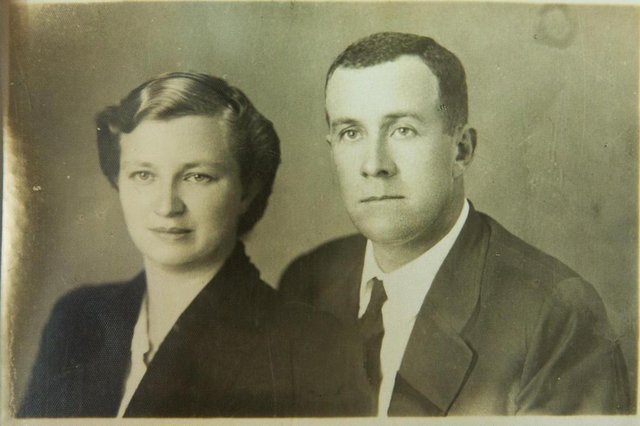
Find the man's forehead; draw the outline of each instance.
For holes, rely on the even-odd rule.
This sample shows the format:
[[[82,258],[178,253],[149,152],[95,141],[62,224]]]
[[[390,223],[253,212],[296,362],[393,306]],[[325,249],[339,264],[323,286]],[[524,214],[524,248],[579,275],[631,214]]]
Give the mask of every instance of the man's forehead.
[[[420,74],[424,78],[435,80],[437,84],[437,79],[427,64],[418,55],[401,55],[395,59],[368,66],[360,66],[356,67],[347,65],[337,67],[330,76],[327,82],[327,87],[337,79],[348,77],[358,78],[366,74],[370,79],[381,78],[402,78],[406,76],[412,76],[420,78]]]
[[[391,110],[427,109],[438,101],[438,83],[436,78],[427,66],[419,57],[406,55],[392,61],[364,68],[352,68],[340,67],[336,69],[327,84],[326,97],[326,109],[331,119],[353,114],[358,112],[367,113],[385,113]]]

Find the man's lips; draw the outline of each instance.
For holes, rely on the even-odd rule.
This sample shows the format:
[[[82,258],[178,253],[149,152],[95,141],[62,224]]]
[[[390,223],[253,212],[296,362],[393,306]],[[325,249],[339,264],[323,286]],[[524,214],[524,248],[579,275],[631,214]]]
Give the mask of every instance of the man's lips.
[[[381,201],[392,200],[403,199],[404,197],[405,196],[397,195],[384,195],[382,196],[371,196],[360,200],[360,202],[364,203],[373,202],[377,202]]]

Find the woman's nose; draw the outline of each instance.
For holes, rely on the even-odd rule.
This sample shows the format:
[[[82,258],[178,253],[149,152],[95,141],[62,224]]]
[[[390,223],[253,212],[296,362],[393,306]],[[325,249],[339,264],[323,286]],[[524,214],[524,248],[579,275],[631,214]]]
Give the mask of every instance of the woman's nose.
[[[369,141],[365,149],[361,167],[361,175],[364,177],[389,177],[394,176],[397,172],[397,166],[390,151],[386,138],[382,137]]]
[[[155,209],[157,215],[169,217],[182,214],[185,210],[185,205],[180,196],[179,191],[174,183],[169,183],[159,188]]]

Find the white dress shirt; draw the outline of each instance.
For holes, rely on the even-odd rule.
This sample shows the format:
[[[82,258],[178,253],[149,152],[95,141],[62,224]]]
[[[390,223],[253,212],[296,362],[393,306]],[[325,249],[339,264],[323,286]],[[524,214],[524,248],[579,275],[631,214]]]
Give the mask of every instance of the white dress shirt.
[[[363,316],[370,301],[372,290],[371,279],[375,277],[383,281],[387,299],[382,308],[383,321],[385,330],[380,352],[382,377],[378,399],[378,416],[386,416],[390,403],[396,375],[400,367],[405,350],[418,313],[429,289],[439,269],[461,231],[469,211],[468,201],[465,201],[459,217],[449,232],[434,246],[417,258],[393,272],[385,273],[380,269],[375,259],[371,240],[367,241],[360,292],[359,317]]]

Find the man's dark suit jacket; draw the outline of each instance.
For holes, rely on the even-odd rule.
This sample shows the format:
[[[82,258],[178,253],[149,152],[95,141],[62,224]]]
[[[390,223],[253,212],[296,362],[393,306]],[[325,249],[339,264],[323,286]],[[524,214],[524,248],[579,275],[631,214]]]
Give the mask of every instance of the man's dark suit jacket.
[[[158,350],[126,410],[125,416],[163,417],[306,416],[347,415],[365,414],[370,410],[371,396],[358,371],[362,364],[359,355],[337,320],[325,314],[315,313],[294,304],[282,304],[276,292],[260,280],[259,273],[244,253],[241,243],[215,277],[202,291],[180,317]],[[142,274],[129,283],[80,288],[63,297],[56,305],[44,332],[29,388],[18,415],[22,417],[72,417],[117,416],[130,362],[131,339],[145,290],[145,278]]]
[[[602,301],[592,286],[563,264],[518,239],[489,217],[472,209],[462,231],[435,278],[418,315],[397,376],[389,410],[389,415],[477,415],[622,413],[628,410],[628,381],[624,359],[612,336]],[[347,324],[356,324],[359,292],[366,240],[359,235],[330,242],[293,262],[285,272],[280,287],[286,298],[308,302],[335,315]]]

